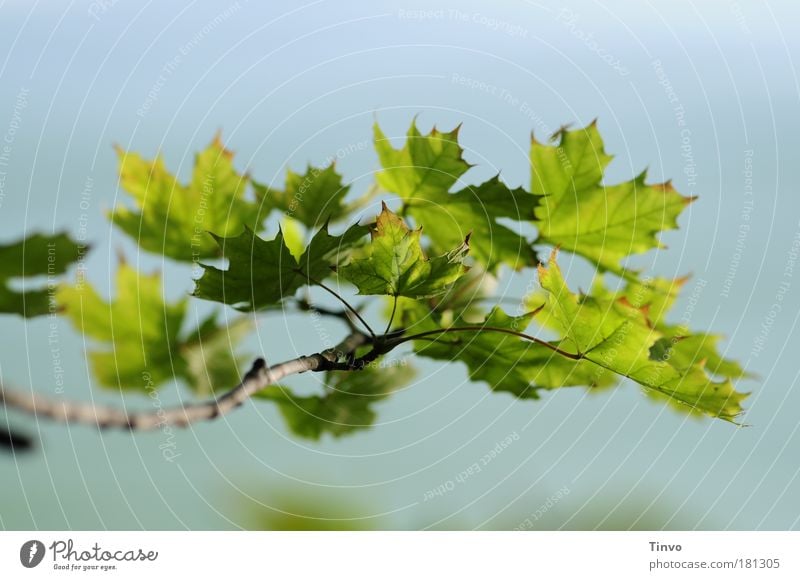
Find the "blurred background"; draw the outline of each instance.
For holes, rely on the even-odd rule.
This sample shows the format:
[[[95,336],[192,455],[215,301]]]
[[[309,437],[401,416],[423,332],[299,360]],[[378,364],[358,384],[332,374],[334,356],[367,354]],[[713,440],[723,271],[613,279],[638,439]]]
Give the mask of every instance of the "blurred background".
[[[220,129],[238,164],[262,182],[282,185],[286,166],[298,170],[333,157],[356,194],[364,190],[378,164],[371,143],[371,124],[378,118],[388,136],[400,138],[415,114],[423,131],[463,124],[461,136],[475,181],[500,171],[510,185],[529,185],[529,133],[543,140],[563,124],[583,126],[596,118],[614,160],[606,179],[625,180],[647,168],[652,182],[671,178],[681,194],[701,196],[681,217],[681,228],[662,237],[671,250],[640,256],[635,263],[656,276],[692,275],[673,318],[692,308],[692,326],[725,334],[722,351],[758,377],[739,383],[748,392],[746,428],[686,417],[647,399],[632,383],[597,395],[569,388],[535,401],[520,401],[467,381],[464,365],[420,361],[414,383],[378,406],[378,425],[342,439],[302,440],[290,435],[275,406],[253,403],[219,420],[174,432],[175,460],[163,459],[164,433],[136,435],[52,424],[2,410],[3,418],[34,437],[38,447],[32,454],[0,454],[0,526],[4,529],[317,529],[787,529],[800,527],[800,456],[798,367],[800,284],[794,278],[800,226],[797,173],[800,87],[793,58],[800,47],[794,28],[800,9],[790,0],[742,2],[455,2],[217,2],[39,1],[5,0],[0,5],[0,128],[9,150],[0,181],[0,242],[17,240],[27,233],[66,230],[94,246],[86,263],[87,277],[107,296],[120,251],[142,271],[163,270],[169,298],[191,291],[191,268],[141,253],[103,215],[119,201],[114,143],[151,157],[161,150],[169,167],[186,177],[195,153]],[[53,392],[49,320],[3,317],[0,378],[12,384]],[[247,347],[276,361],[319,350],[320,333],[301,316],[263,316]],[[57,328],[68,397],[120,404],[120,395],[92,388],[81,337],[62,319]],[[513,442],[468,479],[459,475],[509,437]],[[177,383],[159,393],[165,407],[189,396]],[[576,261],[569,276],[572,287],[589,282],[591,270]],[[318,377],[302,376],[292,383],[312,393]],[[126,406],[149,408],[148,397],[125,396]],[[347,330],[334,321],[323,324],[333,338]]]

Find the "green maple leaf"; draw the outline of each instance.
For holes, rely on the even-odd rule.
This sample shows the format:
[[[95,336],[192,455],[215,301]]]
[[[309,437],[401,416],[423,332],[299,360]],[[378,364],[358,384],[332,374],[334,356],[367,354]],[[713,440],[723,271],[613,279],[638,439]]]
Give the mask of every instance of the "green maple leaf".
[[[325,377],[326,393],[322,395],[306,396],[297,396],[283,386],[271,386],[258,393],[256,397],[276,402],[290,429],[297,435],[312,439],[318,439],[327,432],[336,437],[372,426],[376,417],[373,405],[381,401],[406,384],[414,377],[414,369],[407,365],[400,365],[381,368],[369,366],[360,371],[328,371]]]
[[[591,296],[609,301],[622,299],[628,304],[643,311],[650,325],[655,327],[664,337],[655,342],[651,350],[651,358],[655,360],[663,360],[678,368],[686,369],[696,364],[702,364],[710,374],[735,379],[749,376],[738,362],[723,357],[720,353],[718,343],[722,340],[721,336],[707,333],[691,331],[685,324],[673,325],[666,323],[665,318],[687,280],[687,277],[672,280],[663,278],[651,278],[638,281],[627,281],[622,289],[613,293],[602,284],[602,280],[598,277],[592,287]]]
[[[228,270],[222,270],[210,265],[201,264],[203,271],[201,278],[195,281],[193,296],[230,305],[242,310],[261,309],[279,304],[283,299],[292,296],[302,284],[298,271],[298,264],[285,242],[282,230],[271,240],[264,240],[257,236],[248,227],[240,235],[225,238],[214,236],[229,265]]]
[[[630,378],[643,386],[648,394],[660,398],[666,398],[683,409],[733,421],[742,411],[741,403],[747,395],[736,392],[729,378],[719,382],[713,381],[699,363],[681,369],[664,361],[651,359],[651,349],[664,337],[663,333],[649,324],[644,310],[632,306],[624,300],[610,301],[589,296],[578,296],[570,291],[556,262],[554,251],[547,267],[539,266],[540,285],[548,292],[547,308],[552,322],[558,325],[563,335],[561,347],[618,375]]]
[[[343,202],[349,190],[349,186],[343,185],[341,175],[335,171],[335,166],[332,164],[325,168],[308,166],[304,174],[295,173],[291,169],[287,169],[286,186],[282,191],[263,184],[254,183],[254,189],[258,198],[270,209],[275,208],[309,228],[316,228],[327,222],[336,222],[348,216],[351,208]]]
[[[743,378],[750,376],[737,361],[725,358],[720,353],[719,342],[724,338],[716,334],[704,333],[696,333],[681,325],[660,325],[659,329],[665,336],[654,344],[651,354],[651,358],[665,361],[677,368],[689,368],[695,365],[701,365],[711,374],[732,379]]]
[[[669,183],[646,185],[644,173],[630,181],[614,185],[603,184],[604,170],[613,158],[606,154],[596,123],[585,128],[572,131],[562,129],[552,139],[559,139],[556,145],[544,145],[532,139],[530,158],[532,166],[532,192],[545,196],[536,211],[540,242],[550,243],[589,259],[602,269],[620,273],[624,272],[621,263],[627,256],[662,247],[656,235],[662,231],[677,228],[677,217],[693,199],[679,195]]]
[[[123,262],[119,266],[116,278],[116,297],[107,303],[86,280],[80,279],[75,286],[62,286],[55,297],[77,330],[98,344],[88,354],[93,372],[102,386],[134,391],[148,391],[174,379],[184,379],[190,387],[202,393],[206,392],[211,381],[218,387],[230,388],[238,384],[238,367],[241,361],[232,352],[250,326],[245,320],[229,326],[219,326],[212,316],[201,322],[197,329],[184,338],[181,329],[185,324],[187,299],[167,303],[164,299],[161,278],[159,274],[143,275]],[[209,361],[214,361],[206,369],[199,368]]]
[[[376,177],[380,186],[387,190],[395,193],[405,200],[411,200],[416,198],[425,199],[429,196],[448,191],[468,169],[473,166],[463,160],[463,150],[458,143],[459,126],[450,132],[440,132],[434,127],[428,135],[423,136],[416,127],[416,123],[412,121],[404,147],[399,150],[394,149],[388,139],[381,130],[377,123],[374,126],[375,147],[382,166]]]
[[[163,159],[159,156],[152,160],[146,160],[137,154],[118,149],[120,161],[120,183],[131,196],[136,206],[135,210],[118,205],[112,213],[112,220],[145,250],[164,255],[177,260],[188,261],[218,256],[219,248],[207,232],[224,236],[241,229],[243,225],[257,229],[264,216],[259,214],[259,205],[245,199],[248,178],[238,173],[233,164],[233,154],[225,148],[218,134],[210,145],[196,156],[191,181],[184,185],[166,169]]]
[[[359,243],[367,233],[367,227],[354,224],[340,236],[330,236],[326,223],[317,233],[299,258],[295,258],[285,242],[282,230],[271,240],[263,240],[247,228],[237,236],[225,238],[215,236],[224,256],[230,262],[227,271],[208,265],[203,265],[203,274],[197,281],[193,296],[230,305],[241,310],[259,310],[277,306],[286,298],[292,297],[298,289],[314,280],[320,281],[332,273],[331,269],[337,266],[349,255],[349,251]]]
[[[65,233],[48,236],[36,233],[20,241],[0,246],[0,313],[12,313],[27,317],[37,316],[57,312],[58,308],[53,298],[57,284],[56,277],[66,272],[69,266],[79,260],[88,248],[75,242]],[[24,279],[38,276],[47,276],[46,284],[33,283],[34,289],[30,289],[31,282]],[[23,283],[23,290],[19,291],[8,285],[13,279],[21,279]]]
[[[497,219],[508,218],[523,222],[532,221],[538,198],[521,188],[511,189],[497,176],[480,185],[466,187],[455,193],[448,192],[471,166],[463,160],[463,150],[458,143],[458,127],[450,132],[440,132],[435,128],[427,135],[420,134],[415,123],[411,124],[404,148],[395,150],[376,123],[374,127],[375,144],[382,167],[377,176],[377,181],[384,189],[395,193],[403,199],[404,209],[425,231],[437,250],[443,251],[458,244],[471,232],[473,241],[473,257],[492,272],[501,264],[506,264],[517,270],[536,264],[536,255],[529,241],[508,227],[498,223]]]
[[[443,333],[428,341],[415,341],[415,351],[418,355],[445,361],[457,360],[466,364],[472,381],[485,381],[494,391],[507,391],[521,398],[539,398],[538,390],[574,386],[606,386],[615,382],[613,377],[587,361],[569,359],[540,344],[516,336],[495,332],[498,328],[523,333],[533,319],[534,313],[526,313],[519,316],[509,316],[496,306],[475,330]],[[424,320],[409,329],[409,334],[439,328],[442,322],[431,315],[421,319],[418,312],[417,320]],[[449,327],[464,327],[459,320]]]
[[[610,300],[624,299],[627,303],[636,308],[644,309],[649,322],[658,325],[663,323],[666,315],[672,307],[679,296],[681,290],[689,277],[670,279],[657,277],[653,278],[644,278],[640,280],[627,280],[622,288],[616,292],[609,290],[604,284],[601,276],[597,276],[593,284],[590,294],[595,297]]]
[[[430,258],[425,257],[420,241],[421,230],[410,230],[403,220],[387,208],[385,203],[371,231],[371,242],[363,250],[363,254],[353,258],[350,263],[338,270],[341,275],[356,286],[362,295],[375,295],[404,296],[414,298],[432,296],[443,293],[469,269],[462,263],[469,249],[468,239],[448,254]]]
[[[424,227],[427,235],[438,249],[452,247],[470,233],[472,241],[471,252],[477,261],[492,272],[501,264],[506,264],[516,270],[537,264],[536,254],[527,239],[496,221],[502,218],[508,218],[520,221],[530,221],[534,219],[534,209],[540,199],[521,188],[511,189],[500,180],[498,176],[478,186],[470,186],[451,194],[446,191],[430,191],[424,197],[420,196],[406,200],[405,207],[416,222]]]
[[[420,300],[410,298],[400,297],[395,305],[393,299],[386,299],[384,307],[384,315],[389,319],[393,310],[395,311],[394,326],[404,328],[409,331],[435,314],[440,325],[444,323],[450,324],[455,318],[466,323],[480,323],[485,319],[486,311],[482,303],[490,298],[497,289],[497,278],[478,267],[472,267],[466,274],[458,279],[445,293]]]

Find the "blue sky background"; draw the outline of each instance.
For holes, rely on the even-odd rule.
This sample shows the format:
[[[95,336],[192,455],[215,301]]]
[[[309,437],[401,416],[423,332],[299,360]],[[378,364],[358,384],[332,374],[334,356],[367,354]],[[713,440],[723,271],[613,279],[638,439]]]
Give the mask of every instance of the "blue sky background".
[[[94,250],[87,263],[89,278],[106,293],[120,248],[141,270],[164,269],[167,295],[177,298],[191,288],[190,270],[142,253],[118,232],[111,231],[103,212],[117,203],[115,143],[151,155],[162,150],[169,166],[186,176],[194,154],[221,128],[239,163],[261,181],[281,183],[286,165],[296,170],[347,149],[337,165],[358,192],[364,189],[378,163],[369,141],[374,118],[394,137],[401,137],[415,114],[423,128],[464,123],[461,135],[469,160],[479,165],[464,178],[477,181],[499,171],[511,185],[529,184],[529,132],[542,139],[563,124],[584,125],[597,117],[608,151],[616,155],[607,180],[625,180],[647,168],[652,181],[671,178],[679,192],[701,196],[681,217],[681,229],[662,237],[671,250],[637,257],[634,264],[662,277],[692,273],[674,319],[697,297],[691,325],[725,334],[724,351],[759,376],[740,385],[751,392],[744,430],[719,421],[688,419],[646,399],[633,384],[594,396],[576,388],[524,403],[467,381],[463,366],[422,363],[416,383],[379,407],[379,426],[351,437],[314,443],[292,438],[270,404],[248,406],[224,419],[178,433],[179,460],[165,463],[159,448],[164,434],[98,433],[11,417],[13,423],[41,433],[44,449],[29,457],[0,456],[0,526],[7,528],[233,528],[287,494],[345,509],[361,525],[387,527],[516,527],[565,489],[536,527],[640,527],[768,529],[800,528],[800,503],[797,365],[800,265],[787,274],[793,242],[800,233],[800,204],[797,200],[798,100],[796,5],[791,2],[551,2],[457,3],[226,2],[114,3],[8,1],[0,3],[0,133],[11,137],[10,161],[0,195],[0,240],[15,240],[26,232],[66,229],[78,235],[82,212]],[[51,392],[53,375],[47,343],[48,321],[6,318],[0,368],[2,380]],[[316,350],[320,336],[301,317],[264,318],[249,346],[277,360]],[[60,325],[69,396],[119,403],[119,397],[90,388],[82,340],[64,321]],[[424,492],[447,483],[512,433],[517,439],[479,473],[430,502]],[[789,283],[780,315],[769,325],[762,353],[753,348],[783,282]],[[577,261],[568,262],[572,286],[589,283],[591,270]],[[746,221],[746,169],[752,166],[753,208]],[[162,391],[164,405],[188,396],[178,385]],[[319,387],[314,376],[294,381],[309,392]],[[125,404],[147,408],[148,399],[128,397]],[[507,293],[518,296],[526,284],[519,281]]]

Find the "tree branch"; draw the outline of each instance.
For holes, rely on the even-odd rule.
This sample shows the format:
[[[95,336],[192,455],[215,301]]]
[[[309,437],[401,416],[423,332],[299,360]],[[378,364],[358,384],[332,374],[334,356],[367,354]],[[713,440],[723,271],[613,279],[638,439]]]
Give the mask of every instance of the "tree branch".
[[[309,371],[324,371],[335,370],[356,371],[400,345],[410,341],[427,339],[454,332],[494,332],[507,334],[537,343],[561,355],[574,360],[583,358],[582,353],[571,353],[536,337],[508,329],[485,326],[473,325],[438,329],[405,336],[405,329],[400,329],[372,338],[359,331],[354,331],[336,346],[319,353],[290,360],[270,367],[260,358],[256,360],[239,385],[215,399],[203,402],[186,404],[167,409],[158,409],[129,413],[113,407],[68,401],[32,392],[6,389],[0,384],[0,404],[40,417],[44,417],[63,422],[91,425],[101,428],[120,428],[139,431],[155,430],[169,426],[185,427],[194,422],[214,419],[235,409],[260,390],[288,376]],[[357,359],[354,354],[358,348],[369,344],[373,347]]]
[[[128,413],[114,407],[95,405],[88,403],[67,401],[31,392],[6,389],[0,384],[0,400],[6,407],[16,409],[40,417],[45,417],[56,421],[92,425],[101,428],[120,428],[141,431],[155,430],[169,426],[184,427],[195,422],[214,419],[235,409],[260,390],[288,376],[309,371],[317,371],[341,368],[337,364],[339,360],[353,353],[359,347],[368,343],[369,337],[359,332],[350,334],[335,347],[309,356],[303,356],[269,367],[262,358],[256,360],[239,385],[215,399],[198,403],[190,403],[171,408]]]

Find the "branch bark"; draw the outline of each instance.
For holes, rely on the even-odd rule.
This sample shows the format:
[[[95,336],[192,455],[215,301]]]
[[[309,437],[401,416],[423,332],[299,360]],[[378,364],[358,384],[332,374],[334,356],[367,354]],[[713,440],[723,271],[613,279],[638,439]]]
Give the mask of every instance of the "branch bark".
[[[191,403],[170,408],[127,413],[117,408],[64,400],[31,392],[7,389],[0,384],[0,400],[6,407],[16,409],[40,417],[48,418],[56,421],[96,426],[100,428],[119,428],[140,431],[160,429],[166,426],[185,427],[195,422],[214,419],[235,409],[260,390],[288,376],[305,372],[341,368],[336,364],[340,359],[352,354],[359,347],[368,343],[369,337],[359,332],[353,332],[333,348],[308,356],[302,356],[270,367],[260,358],[256,360],[239,385],[215,399],[198,403]]]

